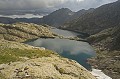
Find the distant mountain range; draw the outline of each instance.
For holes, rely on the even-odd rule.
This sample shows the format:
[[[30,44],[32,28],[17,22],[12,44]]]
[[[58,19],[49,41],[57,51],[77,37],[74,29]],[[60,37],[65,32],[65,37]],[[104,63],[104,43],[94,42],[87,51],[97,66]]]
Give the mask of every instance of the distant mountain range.
[[[4,17],[0,17],[0,23],[8,24],[17,23],[15,22],[20,22],[33,23],[38,24],[42,23],[42,19],[40,18],[14,18]]]
[[[90,34],[94,34],[99,32],[105,29],[116,26],[120,23],[120,1],[118,1],[116,2],[107,4],[97,8],[93,11],[92,12],[81,15],[77,20],[72,21],[68,23],[65,24],[67,25],[63,26],[68,29],[73,30],[79,31],[86,32]]]
[[[63,26],[64,24],[65,23],[73,20],[76,19],[82,15],[88,12],[90,12],[94,10],[93,8],[89,9],[90,10],[85,10],[83,9],[77,12],[74,12],[67,8],[63,8],[58,10],[57,10],[47,16],[44,16],[43,19],[43,23],[45,23],[49,25],[51,25],[57,27]]]
[[[9,24],[17,22],[25,22],[30,23],[43,24],[47,24],[55,27],[59,27],[64,25],[64,23],[71,21],[78,18],[79,17],[84,14],[88,12],[91,12],[95,9],[92,8],[88,10],[85,10],[83,9],[77,12],[74,12],[67,8],[62,8],[60,9],[55,11],[46,16],[45,16],[42,18],[29,18],[31,19],[25,18],[14,18],[16,19],[4,17],[0,17],[0,23],[8,23]]]
[[[23,18],[16,18],[16,19],[0,17],[0,22],[3,23],[7,23],[24,22],[31,23],[42,24],[46,24],[56,27],[61,27],[65,29],[76,31],[89,33],[90,34],[94,34],[99,32],[105,29],[116,26],[120,23],[120,1],[118,0],[118,1],[104,5],[95,9],[92,8],[88,10],[85,10],[83,9],[77,12],[74,12],[70,10],[67,8],[63,8],[55,11],[46,16],[45,16],[42,18],[29,18],[31,19]]]

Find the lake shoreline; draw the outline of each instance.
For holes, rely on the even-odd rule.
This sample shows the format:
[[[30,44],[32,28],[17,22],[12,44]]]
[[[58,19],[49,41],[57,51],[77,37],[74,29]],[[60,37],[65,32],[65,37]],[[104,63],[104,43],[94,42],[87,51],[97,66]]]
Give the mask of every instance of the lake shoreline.
[[[81,34],[80,33],[72,32],[72,31],[68,31],[68,30],[61,30],[61,29],[57,29],[57,28],[49,27],[51,30],[56,35],[55,37],[45,37],[44,36],[37,39],[27,41],[25,43],[30,43],[30,46],[32,44],[33,46],[37,46],[37,47],[44,47],[45,45],[41,45],[41,44],[44,44],[45,42],[48,43],[47,47],[45,47],[46,49],[52,50],[54,51],[58,49],[55,49],[58,46],[59,47],[59,45],[61,45],[62,41],[63,40],[64,43],[63,44],[63,46],[61,46],[67,48],[67,51],[66,51],[66,49],[62,50],[63,51],[65,50],[66,52],[67,52],[69,53],[68,51],[70,51],[70,50],[74,52],[70,52],[73,53],[76,52],[77,53],[82,51],[78,51],[79,49],[84,51],[93,53],[94,51],[92,51],[93,50],[92,47],[91,48],[87,40],[76,37]],[[64,57],[68,58],[69,55],[70,59],[72,58],[73,60],[76,60],[76,59],[79,60],[79,63],[82,64],[80,63],[79,57],[72,56],[68,54],[59,54],[62,55]],[[92,56],[92,54],[89,53],[87,53],[86,56],[85,55],[83,55],[83,58],[85,56],[85,60],[84,60],[86,63],[89,64],[87,63],[87,58],[86,57],[88,57],[89,58],[89,55],[87,56],[87,54],[90,54],[90,56]],[[56,47],[54,47],[53,49],[51,49],[51,46],[50,46],[50,49],[48,47],[51,44],[53,44],[53,46],[54,46],[54,43]],[[76,47],[80,43],[83,44],[83,46],[81,45],[80,48],[79,48],[79,46],[78,47]],[[89,65],[89,68],[86,69],[91,70],[91,68],[90,65]],[[75,51],[71,50],[74,49],[74,47],[76,47],[77,49],[75,49]],[[87,45],[86,47],[83,48],[84,44]],[[74,47],[73,48],[68,48],[74,45]],[[67,42],[69,42],[69,44],[66,46],[65,45],[67,44]],[[59,53],[59,51],[55,51]],[[46,41],[49,41],[49,42],[46,42]],[[75,46],[74,43],[76,43]],[[35,41],[37,41],[36,43]],[[61,41],[61,43],[59,43]],[[65,43],[64,41],[66,41]],[[89,48],[87,49],[87,47]],[[43,43],[42,40],[43,40]],[[68,45],[71,44],[71,45]],[[80,59],[83,60],[83,59]],[[47,40],[45,41],[45,40]],[[32,43],[32,42],[34,42]],[[51,43],[49,44],[49,43]],[[35,45],[35,44],[37,44]],[[88,50],[90,50],[88,51]],[[39,41],[38,41],[39,40]],[[40,44],[39,44],[40,43]],[[61,49],[61,48],[60,48]],[[54,50],[53,49],[54,49]],[[60,50],[61,51],[61,50]],[[80,57],[81,57],[81,56]]]

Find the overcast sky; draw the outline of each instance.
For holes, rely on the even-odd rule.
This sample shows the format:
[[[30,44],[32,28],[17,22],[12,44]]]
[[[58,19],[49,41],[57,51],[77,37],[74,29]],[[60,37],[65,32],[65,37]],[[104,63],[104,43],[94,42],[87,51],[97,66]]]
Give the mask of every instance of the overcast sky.
[[[95,8],[101,5],[116,1],[118,0],[0,0],[0,9],[3,10],[13,10],[26,9],[24,10],[28,9],[26,10],[32,9],[30,10],[37,9],[44,10],[48,9],[52,11],[60,8],[68,8],[74,11],[79,11],[77,10],[84,9]]]

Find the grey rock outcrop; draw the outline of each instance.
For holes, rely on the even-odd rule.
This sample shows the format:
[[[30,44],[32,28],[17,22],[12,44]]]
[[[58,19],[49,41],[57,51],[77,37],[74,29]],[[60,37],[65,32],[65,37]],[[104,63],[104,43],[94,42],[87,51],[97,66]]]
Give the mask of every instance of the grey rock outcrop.
[[[0,24],[0,38],[3,39],[7,40],[12,41],[22,42],[26,40],[33,39],[41,37],[54,37],[53,33],[48,29],[50,28],[44,27],[44,26],[31,23],[30,24],[28,23],[16,23],[14,24]]]

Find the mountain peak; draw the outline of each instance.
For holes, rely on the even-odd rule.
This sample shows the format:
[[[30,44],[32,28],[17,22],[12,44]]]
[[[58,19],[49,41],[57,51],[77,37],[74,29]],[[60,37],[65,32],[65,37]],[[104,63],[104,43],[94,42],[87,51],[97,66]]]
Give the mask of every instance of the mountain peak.
[[[57,10],[67,10],[72,11],[68,8],[61,8],[59,9]]]
[[[58,27],[65,22],[68,18],[74,14],[75,13],[70,10],[71,9],[66,8],[63,8],[59,9],[46,16],[43,17],[44,24],[45,22],[46,24]]]
[[[66,8],[62,8],[60,9],[59,9],[53,12],[54,13],[59,12],[63,12],[64,14],[64,12],[68,13],[72,13],[72,11],[70,9]]]

